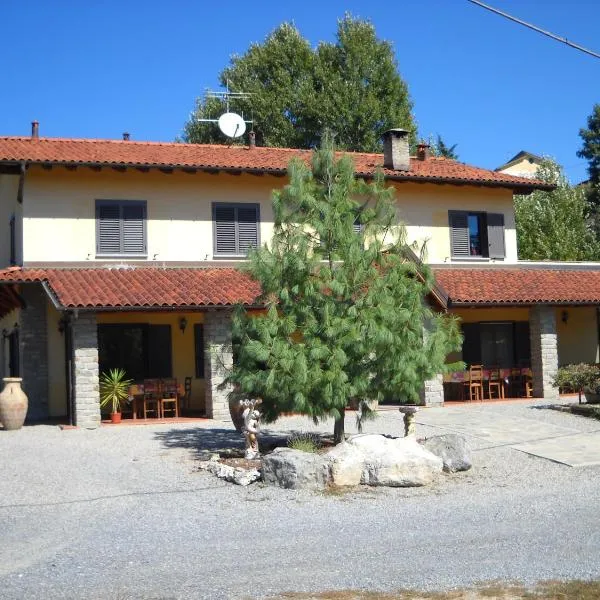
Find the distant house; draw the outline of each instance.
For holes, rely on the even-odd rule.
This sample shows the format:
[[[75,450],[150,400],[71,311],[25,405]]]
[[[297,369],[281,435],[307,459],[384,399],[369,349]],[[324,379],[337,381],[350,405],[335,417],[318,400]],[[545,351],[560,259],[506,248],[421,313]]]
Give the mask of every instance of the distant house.
[[[522,150],[504,164],[495,169],[494,171],[520,177],[528,177],[533,178],[536,176],[538,167],[541,163],[543,159],[539,156],[526,151]]]

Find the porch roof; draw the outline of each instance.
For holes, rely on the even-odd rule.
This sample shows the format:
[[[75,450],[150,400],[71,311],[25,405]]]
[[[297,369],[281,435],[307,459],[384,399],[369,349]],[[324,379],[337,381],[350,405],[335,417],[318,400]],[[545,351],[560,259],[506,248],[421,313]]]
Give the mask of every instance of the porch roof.
[[[39,282],[43,284],[58,309],[133,310],[146,309],[161,310],[205,308],[230,306],[237,303],[253,306],[260,292],[259,286],[241,271],[231,268],[158,268],[154,267],[126,268],[15,268],[0,270],[0,283],[24,283]]]
[[[433,268],[436,280],[449,295],[449,306],[456,305],[524,305],[541,304],[564,305],[589,305],[600,304],[600,264],[597,269],[551,268],[532,268],[525,266],[514,268]]]

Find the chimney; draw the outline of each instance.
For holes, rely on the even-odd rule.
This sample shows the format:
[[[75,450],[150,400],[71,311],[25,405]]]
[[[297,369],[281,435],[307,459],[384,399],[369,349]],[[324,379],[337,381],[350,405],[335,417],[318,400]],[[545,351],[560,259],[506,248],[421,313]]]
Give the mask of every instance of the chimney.
[[[130,133],[128,132],[124,132],[122,135],[123,142],[124,141],[129,141],[130,139]]]
[[[256,145],[256,135],[254,131],[252,129],[249,133],[249,148],[251,149],[255,147]]]
[[[32,121],[31,126],[31,138],[34,139],[38,139],[39,137],[39,122],[37,121]]]
[[[417,146],[417,156],[418,160],[424,161],[428,159],[430,156],[430,147],[427,143],[423,142],[420,142]]]
[[[409,131],[402,129],[390,129],[383,134],[384,154],[384,167],[390,169],[401,171],[410,171],[409,141]]]

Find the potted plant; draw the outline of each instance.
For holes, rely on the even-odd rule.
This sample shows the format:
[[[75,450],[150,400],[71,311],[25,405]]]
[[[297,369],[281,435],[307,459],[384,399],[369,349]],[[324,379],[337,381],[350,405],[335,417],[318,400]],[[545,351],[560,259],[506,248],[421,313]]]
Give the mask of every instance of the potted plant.
[[[597,366],[585,363],[577,363],[564,366],[559,368],[553,381],[553,385],[564,390],[570,390],[578,393],[579,404],[581,404],[582,393],[595,395],[596,391],[600,386],[600,370]]]
[[[121,412],[122,405],[129,401],[129,386],[133,383],[131,379],[126,379],[126,374],[124,370],[118,368],[102,373],[100,380],[100,404],[101,408],[110,408],[111,423],[121,423]]]

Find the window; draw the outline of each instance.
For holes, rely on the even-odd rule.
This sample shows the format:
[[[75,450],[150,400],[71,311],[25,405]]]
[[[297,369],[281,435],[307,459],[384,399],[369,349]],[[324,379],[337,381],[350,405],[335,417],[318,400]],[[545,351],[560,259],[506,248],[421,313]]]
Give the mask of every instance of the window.
[[[195,368],[196,378],[200,379],[204,379],[204,343],[203,324],[195,324],[194,327],[195,360]]]
[[[16,218],[14,214],[10,218],[9,226],[10,244],[10,265],[16,265]]]
[[[146,201],[96,200],[96,229],[97,255],[130,255],[145,256],[147,252],[146,241]]]
[[[503,259],[505,255],[504,230],[504,215],[500,214],[480,212],[449,211],[450,236],[452,257],[479,257]]]
[[[99,369],[101,373],[116,368],[124,368],[127,377],[139,382],[145,378],[167,378],[172,376],[171,341],[171,325],[125,324],[103,324],[98,326]]]
[[[463,338],[463,361],[469,366],[473,364],[482,364],[486,367],[498,367],[502,368],[525,367],[530,365],[530,355],[529,322],[496,322],[462,323]]]
[[[250,248],[259,246],[259,204],[213,203],[214,254],[218,256],[246,256]]]

